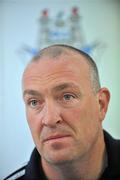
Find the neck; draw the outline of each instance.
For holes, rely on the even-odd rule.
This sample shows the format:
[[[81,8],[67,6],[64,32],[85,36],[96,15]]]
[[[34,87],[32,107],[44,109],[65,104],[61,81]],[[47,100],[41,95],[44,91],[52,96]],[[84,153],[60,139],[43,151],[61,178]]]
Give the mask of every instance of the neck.
[[[106,153],[104,141],[103,136],[102,137],[102,142],[100,138],[100,142],[96,144],[96,147],[98,148],[94,148],[91,152],[90,155],[83,159],[78,159],[71,162],[67,162],[62,164],[57,165],[51,164],[46,161],[43,159],[42,158],[42,163],[43,169],[45,173],[49,180],[70,180],[74,179],[79,180],[91,180],[89,179],[95,180],[99,179],[105,167],[106,161]],[[99,147],[98,145],[99,143]]]

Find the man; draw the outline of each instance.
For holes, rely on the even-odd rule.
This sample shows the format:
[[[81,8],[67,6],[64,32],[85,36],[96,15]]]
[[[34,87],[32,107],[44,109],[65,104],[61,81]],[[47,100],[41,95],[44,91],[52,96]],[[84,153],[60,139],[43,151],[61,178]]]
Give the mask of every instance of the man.
[[[35,179],[46,180],[44,179],[53,180],[101,180],[105,179],[114,180],[120,179],[120,141],[113,139],[107,132],[103,131],[102,122],[105,117],[107,110],[110,97],[109,91],[106,87],[101,88],[100,85],[98,71],[95,63],[90,56],[79,50],[67,45],[53,45],[42,50],[32,59],[26,68],[23,75],[23,96],[26,107],[26,113],[28,122],[36,148],[34,149],[29,162],[26,166],[9,176],[14,179],[26,179],[31,180]],[[24,171],[24,173],[18,174]]]

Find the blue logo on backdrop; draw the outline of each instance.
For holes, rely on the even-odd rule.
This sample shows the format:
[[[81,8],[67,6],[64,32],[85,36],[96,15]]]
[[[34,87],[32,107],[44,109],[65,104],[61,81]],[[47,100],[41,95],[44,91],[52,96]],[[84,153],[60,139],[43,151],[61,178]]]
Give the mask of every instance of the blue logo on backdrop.
[[[44,9],[40,12],[39,23],[39,30],[37,36],[38,38],[36,43],[36,47],[33,47],[27,44],[22,47],[22,52],[24,51],[25,53],[31,55],[29,56],[33,56],[37,54],[39,50],[50,45],[57,44],[67,44],[75,47],[91,55],[93,54],[95,50],[104,49],[104,45],[100,42],[98,41],[94,41],[90,43],[87,43],[85,38],[85,34],[82,28],[82,21],[81,23],[82,18],[80,14],[80,10],[76,7],[73,7],[68,14],[62,11],[60,11],[56,14],[54,16],[50,16],[50,10],[48,9]]]

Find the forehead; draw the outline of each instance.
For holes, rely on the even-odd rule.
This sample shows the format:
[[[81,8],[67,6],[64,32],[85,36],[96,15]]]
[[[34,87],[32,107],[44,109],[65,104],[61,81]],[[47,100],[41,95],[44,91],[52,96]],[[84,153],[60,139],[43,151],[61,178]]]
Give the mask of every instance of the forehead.
[[[84,58],[81,54],[70,52],[68,53],[70,54],[65,54],[55,57],[55,58],[51,56],[52,57],[48,56],[44,56],[41,58],[35,61],[33,61],[29,64],[25,70],[25,75],[30,72],[31,72],[31,69],[33,74],[36,72],[41,72],[43,73],[43,69],[46,74],[46,71],[51,70],[51,71],[56,69],[56,70],[62,68],[63,70],[70,69],[68,70],[73,69],[77,69],[75,70],[79,69],[82,74],[82,70],[86,71],[87,74],[88,72],[89,66],[87,60],[85,60],[85,56]]]
[[[89,79],[89,67],[85,59],[84,61],[84,57],[80,56],[73,55],[71,56],[66,55],[62,56],[52,59],[48,57],[43,57],[39,60],[35,62],[30,63],[26,69],[23,76],[23,85],[27,85],[30,84],[32,85],[36,83],[36,84],[43,85],[49,84],[53,82],[55,85],[55,83],[59,84],[59,82],[61,83],[65,81],[65,82],[74,81],[80,81],[78,80],[84,81]]]

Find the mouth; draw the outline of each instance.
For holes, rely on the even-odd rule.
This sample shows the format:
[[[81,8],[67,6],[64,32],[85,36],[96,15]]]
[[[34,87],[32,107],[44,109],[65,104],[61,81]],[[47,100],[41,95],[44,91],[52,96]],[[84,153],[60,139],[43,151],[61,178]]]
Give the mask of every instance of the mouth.
[[[55,141],[61,141],[65,139],[70,137],[70,135],[52,135],[54,136],[50,136],[45,139],[44,142]]]

